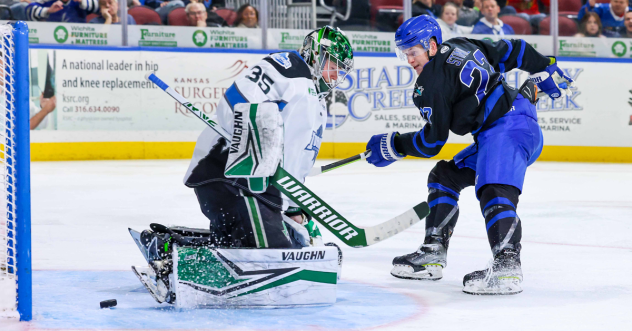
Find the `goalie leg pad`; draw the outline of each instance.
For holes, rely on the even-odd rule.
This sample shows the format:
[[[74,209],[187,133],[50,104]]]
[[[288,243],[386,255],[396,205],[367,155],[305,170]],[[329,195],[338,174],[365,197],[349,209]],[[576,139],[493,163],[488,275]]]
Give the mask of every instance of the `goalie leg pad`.
[[[337,274],[339,269],[339,254],[336,247],[312,247],[300,249],[220,249],[205,247],[180,247],[176,245],[174,249],[174,284],[176,296],[176,304],[177,308],[220,307],[282,307],[324,305],[334,304],[336,300]]]

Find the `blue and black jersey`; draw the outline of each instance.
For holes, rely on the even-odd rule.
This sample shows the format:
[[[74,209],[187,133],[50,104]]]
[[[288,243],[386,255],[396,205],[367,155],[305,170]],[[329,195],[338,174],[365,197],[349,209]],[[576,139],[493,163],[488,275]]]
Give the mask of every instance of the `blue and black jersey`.
[[[408,155],[427,158],[437,155],[447,140],[450,131],[458,135],[472,133],[475,137],[492,123],[503,116],[509,111],[518,91],[508,86],[502,77],[501,73],[517,68],[531,73],[542,72],[550,63],[550,59],[540,54],[531,46],[523,40],[511,40],[503,39],[497,42],[492,42],[462,38],[453,38],[439,46],[437,54],[425,66],[415,83],[413,101],[427,122],[421,131],[398,135],[395,140],[395,147],[398,152]]]

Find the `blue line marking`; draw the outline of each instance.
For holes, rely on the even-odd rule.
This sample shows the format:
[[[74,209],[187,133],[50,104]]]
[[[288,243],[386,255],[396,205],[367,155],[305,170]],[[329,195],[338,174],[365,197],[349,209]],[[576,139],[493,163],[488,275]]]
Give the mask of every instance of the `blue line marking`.
[[[482,211],[484,214],[484,211],[488,209],[490,206],[500,204],[508,205],[515,209],[516,209],[515,205],[508,199],[503,197],[498,197],[489,201],[483,209]]]
[[[428,203],[430,209],[438,204],[449,204],[453,206],[457,204],[457,201],[449,197],[440,197]]]
[[[428,188],[433,188],[449,193],[453,195],[459,200],[460,194],[453,190],[449,188],[438,183],[428,183]]]
[[[306,330],[311,329],[328,330],[335,329],[339,330],[372,328],[395,322],[418,315],[421,307],[412,297],[369,285],[345,281],[338,284],[336,305],[330,306],[278,309],[204,309],[178,310],[174,306],[155,302],[131,271],[35,271],[33,275],[34,317],[32,328],[39,329],[134,329],[138,330],[149,329],[155,330],[184,329],[242,330],[246,329],[267,330]],[[99,309],[99,302],[108,299],[117,299],[117,306],[109,309]]]
[[[505,211],[500,213],[495,216],[488,222],[486,226],[486,230],[488,231],[490,227],[498,221],[498,220],[506,218],[513,218],[517,217],[517,215],[515,211]]]

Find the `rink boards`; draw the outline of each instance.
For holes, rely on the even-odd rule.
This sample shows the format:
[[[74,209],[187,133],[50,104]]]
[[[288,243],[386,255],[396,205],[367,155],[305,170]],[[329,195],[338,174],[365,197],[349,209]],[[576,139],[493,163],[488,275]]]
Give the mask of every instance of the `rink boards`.
[[[34,103],[32,113],[38,110],[38,99],[47,82],[54,85],[58,106],[31,135],[33,160],[156,159],[191,158],[197,136],[205,126],[156,87],[144,81],[146,71],[155,71],[176,90],[209,115],[213,114],[226,90],[238,76],[244,73],[270,51],[258,50],[171,49],[157,48],[87,48],[64,46],[45,48],[31,48],[31,99]],[[632,94],[628,77],[632,77],[632,60],[559,58],[560,66],[578,82],[572,96],[553,101],[543,96],[537,106],[539,123],[543,131],[545,147],[540,160],[563,161],[632,162],[632,105],[628,101]],[[392,131],[407,132],[420,130],[425,123],[412,103],[412,93],[415,77],[411,68],[391,54],[356,53],[354,69],[336,92],[328,110],[328,123],[323,133],[319,158],[341,158],[363,151],[368,140],[373,134]],[[449,158],[473,141],[471,137],[452,135],[437,158]],[[518,87],[527,77],[528,73],[513,71],[505,75],[509,84]]]

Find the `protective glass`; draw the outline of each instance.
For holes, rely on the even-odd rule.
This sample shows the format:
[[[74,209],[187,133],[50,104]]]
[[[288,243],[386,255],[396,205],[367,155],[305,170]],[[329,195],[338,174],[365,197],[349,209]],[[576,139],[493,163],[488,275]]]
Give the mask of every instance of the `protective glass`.
[[[396,48],[396,53],[398,58],[403,61],[408,62],[408,57],[410,56],[414,58],[426,52],[427,51],[422,48],[413,46],[414,47],[407,48],[402,50],[400,47]]]

